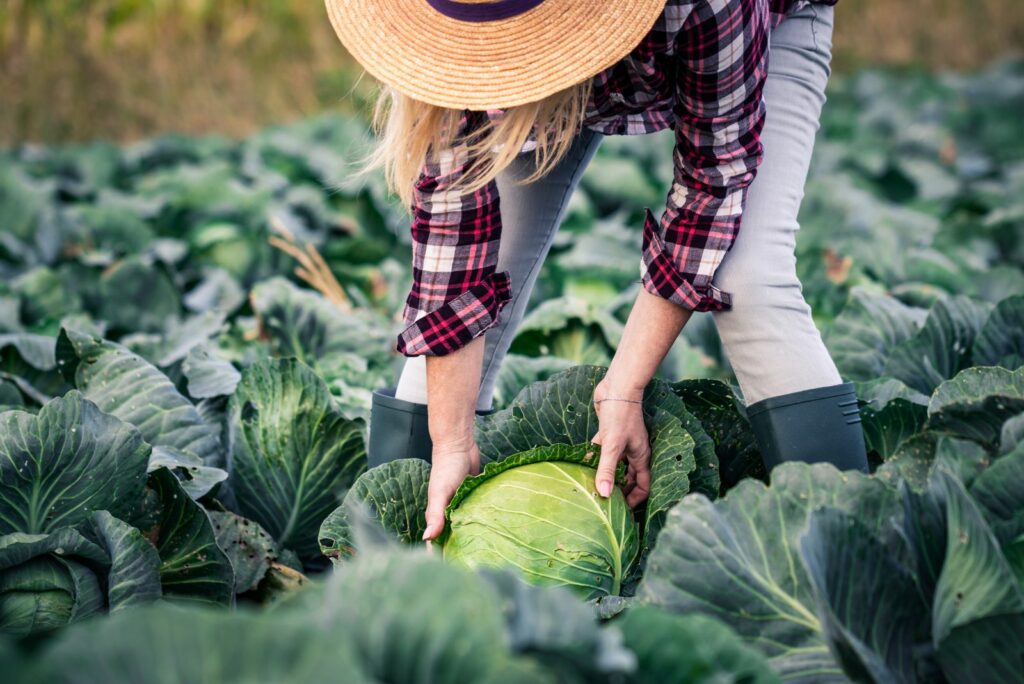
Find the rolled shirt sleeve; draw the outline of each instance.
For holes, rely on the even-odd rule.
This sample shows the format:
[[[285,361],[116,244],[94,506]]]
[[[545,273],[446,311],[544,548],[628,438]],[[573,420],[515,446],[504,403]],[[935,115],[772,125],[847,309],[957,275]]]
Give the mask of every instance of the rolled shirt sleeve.
[[[675,173],[665,210],[659,223],[648,209],[643,232],[642,283],[647,291],[688,309],[700,311],[727,310],[731,305],[731,294],[718,290],[712,283],[715,272],[736,239],[740,226],[746,192],[755,175],[763,153],[760,138],[765,116],[763,89],[767,71],[770,20],[767,0],[711,0],[697,3],[679,34],[676,46],[679,69],[677,73],[674,159]]]
[[[450,188],[473,164],[464,144],[431,154],[414,188],[412,227],[413,284],[405,305],[403,315],[406,328],[398,335],[397,350],[406,356],[445,355],[455,351],[497,323],[501,309],[510,299],[509,274],[496,272],[501,229],[500,199],[495,181],[468,195]],[[486,120],[486,114],[466,111],[460,124],[460,140]]]

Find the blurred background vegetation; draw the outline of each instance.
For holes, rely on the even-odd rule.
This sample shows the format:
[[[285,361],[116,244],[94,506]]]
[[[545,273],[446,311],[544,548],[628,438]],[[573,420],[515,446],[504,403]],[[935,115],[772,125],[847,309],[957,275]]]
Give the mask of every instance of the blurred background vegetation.
[[[320,0],[5,0],[0,3],[0,146],[26,142],[64,142],[100,138],[124,142],[166,131],[243,135],[270,123],[293,120],[327,109],[366,109],[374,85],[354,66],[334,36]],[[880,65],[917,69],[971,69],[1024,49],[1024,0],[843,0],[838,7],[835,66],[840,73]]]

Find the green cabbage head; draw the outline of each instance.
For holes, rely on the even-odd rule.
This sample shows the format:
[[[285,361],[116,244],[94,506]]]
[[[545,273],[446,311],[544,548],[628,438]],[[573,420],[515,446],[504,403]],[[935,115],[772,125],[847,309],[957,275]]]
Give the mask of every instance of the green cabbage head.
[[[482,474],[465,480],[448,509],[450,528],[443,547],[446,560],[473,568],[512,568],[533,585],[564,585],[585,599],[618,594],[640,551],[639,527],[618,486],[608,499],[597,494],[594,447],[557,445],[531,450],[488,465]]]
[[[161,594],[159,571],[160,560],[156,550],[137,529],[103,511],[93,513],[82,526],[82,531],[67,527],[48,535],[13,533],[0,537],[0,633],[21,637],[46,632],[106,611],[116,611],[125,606],[156,600]]]
[[[99,612],[105,608],[103,590],[96,572],[89,562],[92,559],[62,558],[56,555],[43,555],[31,559],[20,565],[0,572],[0,631],[18,636],[51,630]]]

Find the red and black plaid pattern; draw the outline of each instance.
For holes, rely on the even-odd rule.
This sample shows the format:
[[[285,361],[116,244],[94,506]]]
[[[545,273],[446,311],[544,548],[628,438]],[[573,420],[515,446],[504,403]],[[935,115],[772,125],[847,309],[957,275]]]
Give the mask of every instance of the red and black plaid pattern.
[[[701,311],[728,308],[728,297],[711,289],[711,280],[739,232],[746,189],[754,178],[763,153],[760,136],[766,114],[762,93],[767,74],[769,15],[765,0],[733,0],[701,3],[688,15],[676,45],[677,71],[675,117],[674,179],[661,220],[659,237],[666,258],[653,265],[651,252],[645,248],[641,272],[646,289],[682,306]],[[673,277],[654,277],[670,265],[677,271]],[[706,293],[700,301],[692,301],[694,292]],[[686,284],[668,290],[669,283]]]
[[[697,286],[678,269],[663,241],[659,229],[659,225],[653,214],[647,209],[643,234],[643,241],[641,271],[642,283],[648,292],[669,300],[685,308],[697,311],[718,311],[728,309],[731,305],[730,295],[719,290],[709,283]]]
[[[411,231],[413,246],[413,287],[407,299],[406,317],[416,318],[421,312],[430,311],[463,292],[469,287],[482,281],[495,270],[501,233],[500,200],[496,183],[492,182],[474,193],[466,195],[451,191],[450,187],[466,172],[471,162],[464,145],[431,156],[414,189],[413,216]],[[467,113],[460,126],[459,137],[471,134],[485,115],[481,113]]]
[[[674,127],[676,143],[673,155],[676,172],[660,222],[647,212],[641,270],[642,282],[648,291],[692,310],[722,310],[730,307],[730,296],[711,286],[712,277],[739,233],[746,190],[759,166],[762,150],[760,139],[765,113],[762,92],[767,69],[769,31],[788,13],[811,2],[834,4],[836,0],[667,0],[665,10],[647,36],[627,57],[595,77],[584,126],[606,135],[647,134]],[[415,187],[412,230],[414,282],[403,313],[407,327],[398,337],[398,350],[408,356],[450,354],[495,324],[511,292],[507,273],[495,273],[501,232],[500,200],[495,182],[468,196],[448,190],[473,162],[463,145],[458,145],[431,155]],[[481,124],[502,115],[502,111],[464,112],[458,139],[470,134]]]
[[[499,309],[511,298],[507,274],[495,275],[501,230],[500,200],[495,181],[467,196],[449,189],[472,165],[464,144],[431,156],[414,188],[412,233],[413,256],[413,286],[406,300],[404,315],[407,328],[399,335],[397,349],[405,355],[442,355],[454,351],[498,321]],[[465,141],[486,119],[485,113],[467,112],[460,123],[458,138]]]
[[[428,355],[445,355],[460,348],[498,322],[501,309],[511,298],[511,284],[507,273],[492,273],[479,283],[471,286],[462,293],[416,321],[403,331],[399,337],[398,350],[407,356]]]

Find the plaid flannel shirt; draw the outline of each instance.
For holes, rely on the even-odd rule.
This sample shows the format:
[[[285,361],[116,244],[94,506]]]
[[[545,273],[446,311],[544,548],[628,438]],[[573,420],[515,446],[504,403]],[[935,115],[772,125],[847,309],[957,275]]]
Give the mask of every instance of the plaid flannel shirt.
[[[698,312],[729,309],[731,296],[712,285],[713,276],[734,241],[740,227],[746,190],[754,177],[762,155],[760,139],[765,113],[762,92],[767,72],[768,34],[790,11],[813,2],[835,4],[836,0],[667,0],[665,11],[642,42],[623,60],[597,75],[583,126],[606,135],[646,134],[670,128],[675,129],[674,178],[660,221],[646,210],[640,273],[646,291]],[[498,323],[499,312],[512,295],[509,274],[496,272],[501,230],[500,199],[495,181],[469,196],[447,190],[473,162],[459,144],[431,155],[415,186],[412,224],[413,284],[404,309],[405,329],[398,337],[397,350],[407,356],[449,354]],[[501,114],[501,110],[488,112],[464,111],[459,137]]]

